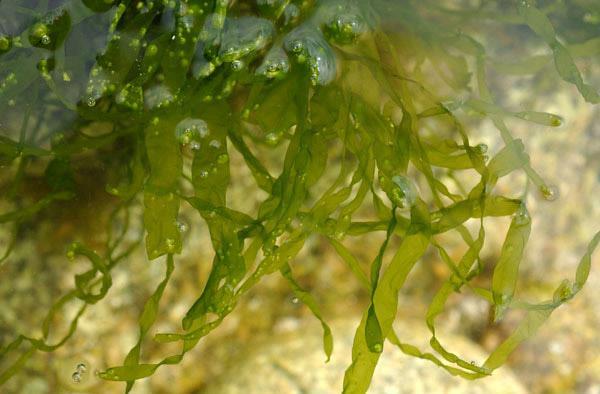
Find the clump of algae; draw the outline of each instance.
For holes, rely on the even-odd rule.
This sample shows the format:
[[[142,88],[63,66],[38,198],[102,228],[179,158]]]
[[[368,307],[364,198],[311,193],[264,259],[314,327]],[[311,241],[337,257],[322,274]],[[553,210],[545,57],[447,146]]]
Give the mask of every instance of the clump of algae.
[[[265,276],[279,272],[322,324],[326,356],[332,353],[333,336],[315,299],[295,281],[292,262],[309,236],[320,234],[328,240],[371,297],[357,330],[343,388],[344,393],[366,393],[379,357],[386,343],[468,379],[483,378],[502,365],[519,343],[531,337],[556,308],[574,297],[586,282],[600,233],[593,237],[573,279],[562,282],[548,301],[532,304],[514,298],[519,268],[532,225],[524,199],[500,195],[496,187],[501,178],[518,171],[549,200],[557,198],[553,186],[546,184],[531,165],[522,141],[513,137],[505,119],[514,118],[555,128],[563,122],[557,114],[505,108],[495,99],[486,76],[490,68],[510,74],[535,74],[548,67],[555,69],[555,78],[575,86],[588,103],[598,104],[600,95],[585,81],[573,58],[598,55],[598,11],[590,1],[567,6],[560,2],[544,1],[543,7],[531,1],[480,2],[476,7],[457,2],[372,0],[140,1],[66,0],[58,6],[37,0],[22,6],[3,1],[0,48],[0,112],[6,121],[0,136],[0,177],[3,197],[16,208],[0,215],[0,223],[15,234],[2,252],[1,262],[8,265],[21,227],[35,223],[45,211],[76,201],[89,193],[81,184],[81,162],[92,157],[101,163],[99,178],[115,202],[102,247],[92,247],[78,238],[66,246],[66,258],[84,257],[90,269],[75,276],[73,290],[63,295],[48,312],[39,337],[20,335],[0,348],[0,386],[17,373],[36,351],[51,352],[69,341],[85,311],[106,297],[112,285],[111,269],[127,259],[139,244],[144,245],[149,260],[165,260],[166,275],[144,306],[139,319],[139,339],[121,365],[100,372],[101,379],[126,382],[126,391],[162,366],[177,363],[232,312],[238,301]],[[201,293],[182,319],[182,331],[155,334],[154,342],[180,342],[181,350],[157,363],[143,362],[140,349],[159,313],[159,302],[184,247],[178,215],[182,204],[188,204],[201,215],[210,233],[214,255],[211,272]],[[438,341],[434,325],[450,295],[461,290],[472,292],[492,304],[498,321],[512,308],[526,311],[520,325],[479,366],[459,358]],[[452,272],[431,302],[426,317],[434,352],[425,352],[395,336],[393,327],[399,294],[413,266],[433,247]],[[492,33],[482,20],[502,25],[524,25],[549,54],[523,57],[514,63],[501,63],[486,51],[485,40]],[[226,197],[230,182],[230,152],[234,150],[242,156],[258,187],[267,194],[256,213],[233,210]],[[476,286],[473,280],[485,271],[480,256],[485,240],[485,217],[511,217],[511,222],[488,288]],[[478,135],[463,119],[463,115],[486,116],[498,130],[505,146],[489,159],[485,144],[470,144]],[[385,239],[367,271],[343,243],[347,239],[357,240],[371,232],[385,232]],[[49,343],[53,319],[67,303],[77,300],[84,301],[67,330],[57,342]],[[127,224],[115,233],[112,222],[142,206],[144,235],[133,241],[126,237]],[[255,147],[268,149],[287,144],[280,174],[271,173]],[[468,247],[458,262],[450,257],[439,234],[455,233]],[[340,154],[340,174],[322,192],[316,185],[323,178],[329,156]],[[24,206],[21,194],[29,180],[41,177],[44,183],[35,202]],[[561,7],[569,7],[570,15],[592,15],[579,25],[560,19]],[[476,185],[468,189],[451,175],[469,170]],[[373,220],[356,220],[358,210],[369,206]],[[393,238],[400,241],[390,260],[383,262]],[[470,219],[479,223],[475,237],[465,226]],[[559,33],[548,16],[559,20]],[[337,143],[342,145],[341,154],[332,148]]]

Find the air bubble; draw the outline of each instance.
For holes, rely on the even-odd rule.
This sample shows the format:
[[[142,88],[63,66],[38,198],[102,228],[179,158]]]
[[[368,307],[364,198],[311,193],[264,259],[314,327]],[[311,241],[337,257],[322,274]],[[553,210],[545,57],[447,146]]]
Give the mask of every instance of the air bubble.
[[[313,85],[326,85],[335,79],[336,75],[336,65],[335,54],[319,30],[314,27],[308,26],[300,26],[289,33],[284,39],[284,47],[287,52],[293,55],[298,63],[307,63]]]
[[[481,144],[476,145],[475,150],[476,148],[477,152],[483,155],[488,152],[488,145],[483,143],[479,143]]]
[[[179,232],[182,233],[186,233],[189,229],[189,227],[187,223],[182,221],[177,221],[176,225]]]
[[[229,158],[228,154],[220,154],[217,159],[217,162],[220,164],[225,164],[229,162]]]
[[[162,84],[158,84],[150,87],[144,91],[144,100],[148,108],[148,109],[152,109],[164,107],[168,105],[174,101],[175,97],[168,87]]]
[[[388,196],[393,203],[400,208],[408,208],[415,204],[417,196],[416,188],[411,180],[405,176],[401,175],[396,175],[391,178],[391,182],[388,182],[384,176],[383,179],[382,186],[388,195]]]
[[[547,201],[554,201],[558,199],[560,194],[559,191],[558,187],[554,185],[542,185],[539,189],[541,196]]]
[[[524,226],[530,224],[531,220],[530,216],[524,204],[521,204],[521,205],[515,214],[513,218],[513,221],[515,225],[520,226]]]
[[[279,132],[269,132],[265,137],[265,141],[268,145],[273,146],[277,145],[281,140],[283,135],[283,133]]]
[[[200,149],[199,139],[204,137],[208,132],[208,127],[205,121],[201,119],[193,118],[186,118],[177,124],[175,128],[175,133],[177,138],[182,145],[188,145],[194,150]]]
[[[300,10],[298,6],[292,3],[286,6],[283,13],[284,19],[284,25],[288,25],[295,21],[299,18],[300,14]]]
[[[29,31],[28,38],[31,45],[35,47],[51,50],[56,50],[64,41],[71,27],[71,19],[66,7],[60,7],[55,9],[44,17],[41,22],[39,22],[32,26]]]
[[[365,21],[358,8],[351,6],[345,6],[342,10],[336,9],[331,9],[329,19],[326,24],[327,31],[332,38],[341,44],[349,44],[356,40],[361,35],[366,32],[367,29]]]
[[[231,62],[231,67],[233,71],[238,71],[242,70],[245,66],[245,64],[243,61],[239,60],[233,60],[235,61]]]
[[[262,75],[270,79],[275,78],[282,78],[289,72],[290,66],[288,57],[282,47],[278,46],[273,46],[275,47],[271,48],[264,58],[263,62],[258,68],[256,72],[257,74]]]
[[[270,42],[275,31],[273,24],[268,20],[261,18],[247,16],[239,18],[227,18],[225,22],[225,28],[221,36],[221,43],[218,55],[221,60],[225,62],[231,62],[241,58],[264,48]]]

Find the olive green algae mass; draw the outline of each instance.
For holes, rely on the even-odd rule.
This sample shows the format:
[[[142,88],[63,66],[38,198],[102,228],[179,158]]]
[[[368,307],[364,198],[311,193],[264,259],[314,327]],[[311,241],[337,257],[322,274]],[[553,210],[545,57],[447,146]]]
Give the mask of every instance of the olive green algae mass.
[[[537,189],[546,200],[557,199],[556,191],[533,167],[524,144],[511,133],[511,121],[528,122],[550,128],[561,126],[561,116],[528,108],[505,108],[488,75],[549,75],[557,86],[576,89],[591,106],[600,103],[600,95],[575,60],[590,58],[598,64],[600,53],[600,11],[594,1],[519,1],[273,0],[130,1],[108,0],[6,1],[0,3],[0,196],[10,209],[0,213],[0,224],[13,235],[0,252],[0,264],[11,264],[11,254],[25,230],[43,221],[47,212],[92,198],[82,163],[95,163],[95,177],[111,209],[108,226],[89,222],[104,242],[91,244],[76,235],[62,247],[66,259],[87,261],[87,269],[73,277],[73,288],[54,302],[36,335],[16,333],[0,347],[0,386],[20,372],[35,352],[51,352],[69,342],[83,313],[110,296],[113,267],[125,262],[136,247],[145,247],[148,260],[165,261],[165,277],[140,311],[138,341],[121,364],[99,372],[100,379],[125,382],[125,391],[163,366],[176,364],[231,313],[237,302],[267,275],[281,274],[295,295],[322,324],[324,352],[329,359],[334,345],[333,334],[317,300],[293,275],[295,259],[309,237],[319,235],[327,239],[360,283],[370,302],[358,325],[341,392],[367,393],[379,356],[390,345],[466,379],[484,378],[501,366],[520,343],[532,336],[557,307],[573,298],[585,285],[600,234],[593,235],[573,277],[560,283],[546,301],[530,302],[518,298],[519,268],[532,228],[525,197]],[[492,305],[496,322],[512,310],[521,311],[521,321],[481,365],[464,360],[436,337],[436,322],[452,293],[470,292]],[[214,254],[209,276],[181,321],[181,330],[151,335],[153,324],[168,306],[159,303],[185,246],[179,214],[184,204],[194,208],[208,229]],[[431,334],[429,350],[403,342],[394,330],[398,297],[413,267],[429,252],[437,252],[450,273],[432,300],[424,320]],[[227,199],[231,173],[229,154],[234,150],[242,156],[256,186],[265,196],[256,212],[240,212]],[[511,221],[497,262],[481,260],[489,217],[507,217]],[[527,43],[510,62],[501,60],[491,44],[498,30],[518,26]],[[386,235],[373,261],[361,263],[346,246],[376,231]],[[478,140],[477,123],[484,117],[497,129],[505,146],[493,153]],[[150,364],[140,350],[149,341],[178,344],[180,350]],[[503,195],[500,185],[514,173],[524,174],[528,184],[519,196]],[[66,332],[53,333],[53,321],[68,304],[79,306]],[[449,235],[463,242],[466,251],[458,259],[447,252]],[[143,218],[143,233],[132,239],[127,231],[131,215]],[[284,146],[276,173],[263,152]],[[331,159],[339,162],[339,175],[327,177]],[[521,38],[505,33],[518,46]]]

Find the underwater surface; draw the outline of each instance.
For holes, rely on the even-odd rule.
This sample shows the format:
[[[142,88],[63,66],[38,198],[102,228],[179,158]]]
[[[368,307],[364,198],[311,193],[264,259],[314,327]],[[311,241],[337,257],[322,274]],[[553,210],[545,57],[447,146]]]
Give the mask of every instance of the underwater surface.
[[[596,250],[600,235],[600,4],[595,0],[162,0],[2,0],[0,10],[0,393],[143,393],[327,392],[360,393],[442,392],[449,387],[458,392],[565,392],[596,393],[600,391],[600,309],[595,295],[600,279]],[[295,384],[286,388],[273,381],[276,376]],[[318,363],[313,344],[319,337]]]

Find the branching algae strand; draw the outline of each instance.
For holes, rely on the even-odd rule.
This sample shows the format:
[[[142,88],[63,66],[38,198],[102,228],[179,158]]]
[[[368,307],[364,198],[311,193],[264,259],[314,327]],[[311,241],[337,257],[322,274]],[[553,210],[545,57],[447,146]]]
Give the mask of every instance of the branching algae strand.
[[[570,27],[550,23],[551,7],[538,8],[532,0],[482,2],[475,8],[444,5],[453,2],[372,0],[140,1],[66,0],[51,10],[56,2],[30,1],[25,7],[10,1],[0,3],[0,113],[2,117],[0,156],[2,197],[16,209],[0,214],[0,224],[15,234],[1,252],[1,264],[8,264],[22,226],[29,225],[58,202],[73,201],[82,195],[76,163],[91,154],[101,160],[106,192],[117,199],[111,219],[126,215],[126,226],[117,233],[108,225],[105,245],[97,251],[76,239],[67,249],[67,258],[84,257],[89,263],[88,270],[75,276],[73,290],[62,296],[48,312],[39,337],[20,335],[0,348],[0,386],[20,371],[35,352],[50,352],[68,342],[85,311],[106,297],[112,284],[111,269],[124,262],[141,242],[149,260],[165,259],[166,275],[140,312],[138,340],[121,365],[100,372],[101,379],[126,382],[126,390],[164,365],[176,364],[231,313],[240,299],[265,276],[279,272],[290,284],[295,295],[322,323],[326,357],[332,353],[333,336],[315,298],[293,278],[293,261],[310,235],[321,234],[328,240],[371,298],[356,332],[351,361],[345,375],[343,393],[366,393],[380,354],[388,343],[412,356],[431,361],[452,374],[471,379],[485,377],[501,366],[518,344],[531,336],[556,308],[576,295],[586,282],[600,233],[592,239],[573,279],[561,283],[550,300],[532,305],[515,298],[520,265],[532,225],[524,200],[499,195],[496,186],[500,179],[514,172],[525,172],[529,182],[551,201],[557,194],[532,167],[523,142],[512,136],[506,117],[556,128],[563,122],[559,115],[504,107],[495,99],[486,75],[491,67],[507,73],[534,74],[550,66],[558,78],[575,86],[588,103],[598,104],[600,97],[577,67],[573,58],[598,55],[598,26],[584,23],[577,26],[578,42],[563,42],[560,30]],[[188,204],[200,214],[210,233],[214,255],[207,284],[182,319],[182,331],[154,335],[157,343],[179,342],[182,350],[155,363],[145,363],[140,350],[160,312],[160,302],[184,245],[179,218],[181,204]],[[451,294],[466,288],[493,305],[497,321],[510,309],[525,309],[523,322],[490,355],[482,366],[465,361],[437,341],[436,322]],[[431,302],[426,318],[434,354],[403,342],[393,332],[399,293],[409,273],[432,245],[452,272]],[[478,37],[494,36],[476,22],[491,18],[502,24],[526,25],[552,52],[507,64],[495,60]],[[257,184],[268,195],[255,213],[233,210],[227,200],[231,168],[228,154],[235,149],[242,157]],[[485,239],[485,217],[513,217],[499,257],[494,266],[490,288],[476,287],[472,280],[485,271],[480,255]],[[488,117],[500,133],[505,147],[488,159],[486,145],[474,143],[477,133],[457,115],[462,111]],[[367,274],[342,239],[383,231],[386,237]],[[54,316],[73,300],[83,301],[68,329],[57,342],[48,342]],[[288,142],[281,173],[273,175],[253,147],[258,143],[269,149],[284,140]],[[313,186],[321,180],[335,140],[342,145],[340,174],[323,192]],[[27,205],[19,198],[25,183],[42,169],[45,193]],[[453,261],[438,234],[455,232],[468,247],[459,261]],[[471,169],[478,182],[469,190],[459,184],[457,193],[442,175]],[[136,241],[125,237],[134,205],[143,207],[143,232]],[[360,208],[374,214],[373,221],[353,220]],[[569,5],[591,15],[598,9],[583,2]],[[480,226],[474,237],[464,224],[474,218]],[[383,261],[394,240],[400,241],[388,263]],[[423,125],[433,119],[440,128],[433,134]],[[427,192],[415,186],[420,181]]]

